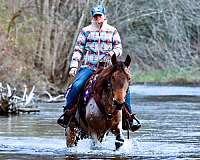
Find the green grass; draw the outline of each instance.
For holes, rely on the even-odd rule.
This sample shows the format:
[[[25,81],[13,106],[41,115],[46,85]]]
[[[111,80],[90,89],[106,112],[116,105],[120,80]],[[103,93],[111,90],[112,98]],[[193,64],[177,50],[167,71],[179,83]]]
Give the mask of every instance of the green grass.
[[[196,83],[200,84],[200,68],[198,69],[192,69],[188,70],[184,69],[169,70],[171,69],[161,70],[155,70],[150,72],[142,73],[136,73],[132,78],[133,83],[164,83],[181,84],[192,84],[192,83],[196,84]]]

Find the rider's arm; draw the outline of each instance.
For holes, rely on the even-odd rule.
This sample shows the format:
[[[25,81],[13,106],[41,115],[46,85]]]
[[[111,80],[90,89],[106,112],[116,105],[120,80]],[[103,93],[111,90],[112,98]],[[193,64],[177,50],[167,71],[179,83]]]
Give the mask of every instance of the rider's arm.
[[[86,36],[83,30],[81,30],[77,39],[76,44],[74,49],[74,53],[73,53],[71,62],[70,67],[71,68],[78,68],[79,63],[82,57],[82,54],[83,56],[85,52]]]
[[[119,34],[117,30],[115,30],[113,36],[113,42],[112,40],[113,46],[113,50],[108,53],[112,56],[114,54],[116,54],[116,56],[120,56],[122,53],[122,45],[121,40]]]

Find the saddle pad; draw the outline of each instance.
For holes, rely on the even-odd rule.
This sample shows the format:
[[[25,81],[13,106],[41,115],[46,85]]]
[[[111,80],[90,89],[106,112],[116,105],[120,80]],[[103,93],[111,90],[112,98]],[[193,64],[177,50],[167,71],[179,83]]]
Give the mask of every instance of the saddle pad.
[[[96,74],[92,75],[92,76],[86,84],[83,95],[84,100],[84,104],[86,105],[90,99],[92,95],[94,86],[96,82],[96,80],[98,76],[99,75]]]

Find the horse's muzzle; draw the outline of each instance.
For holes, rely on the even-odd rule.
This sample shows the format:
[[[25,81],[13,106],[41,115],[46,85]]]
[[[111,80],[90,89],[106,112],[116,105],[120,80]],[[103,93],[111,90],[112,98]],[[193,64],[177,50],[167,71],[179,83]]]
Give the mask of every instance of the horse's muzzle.
[[[115,99],[113,101],[113,106],[114,106],[116,110],[121,110],[125,104],[125,102],[121,103]]]

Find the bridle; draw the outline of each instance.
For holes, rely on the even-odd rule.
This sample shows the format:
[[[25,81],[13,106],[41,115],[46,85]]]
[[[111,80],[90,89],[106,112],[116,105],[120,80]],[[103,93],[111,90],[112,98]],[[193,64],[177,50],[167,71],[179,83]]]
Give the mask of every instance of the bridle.
[[[118,100],[114,99],[114,91],[113,86],[111,81],[112,77],[113,74],[115,69],[113,69],[110,74],[112,76],[108,76],[110,77],[104,81],[106,85],[106,86],[107,97],[109,97],[111,93],[112,97],[112,102],[111,106],[114,107],[114,111],[110,113],[107,112],[106,109],[102,103],[101,103],[99,98],[95,97],[95,100],[97,104],[98,105],[100,110],[105,116],[108,121],[112,119],[114,115],[115,116],[119,111],[120,110],[124,109],[122,108],[125,107],[126,102],[120,103]],[[122,69],[126,74],[126,72],[122,67]],[[126,92],[128,92],[128,87],[127,90]],[[115,67],[114,65],[113,67]]]
[[[108,81],[107,79],[107,86],[111,93],[113,98],[112,99],[112,106],[115,107],[116,112],[117,111],[122,110],[122,109],[125,105],[126,102],[125,101],[122,103],[121,104],[118,100],[117,101],[114,97],[113,87],[111,81],[112,76],[111,75]],[[128,89],[127,87],[126,93],[127,95]],[[124,70],[124,69],[122,70],[126,73]]]
[[[114,97],[113,89],[111,81],[111,76],[110,78],[107,82],[108,88],[109,89],[111,93],[113,98],[112,99],[112,106],[115,107],[115,110],[120,110],[124,107],[125,103],[126,102],[121,103],[116,99]]]

